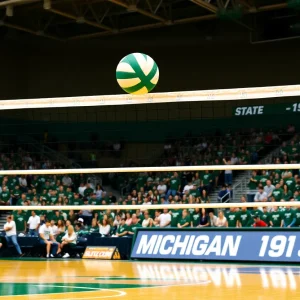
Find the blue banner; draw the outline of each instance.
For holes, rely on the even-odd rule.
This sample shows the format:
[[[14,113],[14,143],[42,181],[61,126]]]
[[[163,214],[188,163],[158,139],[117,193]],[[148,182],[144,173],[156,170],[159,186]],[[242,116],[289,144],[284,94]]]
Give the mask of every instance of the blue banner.
[[[239,230],[176,230],[165,229],[159,230],[147,230],[141,229],[137,231],[135,240],[131,254],[132,259],[156,259],[211,260],[252,261],[277,262],[300,262],[300,231],[292,231],[286,230],[282,231],[258,230],[247,231]]]

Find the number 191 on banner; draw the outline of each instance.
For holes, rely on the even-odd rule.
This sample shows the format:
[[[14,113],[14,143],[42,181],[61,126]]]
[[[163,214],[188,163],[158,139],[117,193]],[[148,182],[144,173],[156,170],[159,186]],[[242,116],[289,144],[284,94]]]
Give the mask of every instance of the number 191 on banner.
[[[287,257],[287,258],[292,256],[296,240],[296,236],[290,236],[288,237],[284,235],[277,235],[273,237],[271,237],[268,235],[264,235],[261,239],[262,243],[259,254],[260,257],[264,257],[266,256],[274,258]],[[300,251],[298,251],[297,255],[299,256],[300,255]]]

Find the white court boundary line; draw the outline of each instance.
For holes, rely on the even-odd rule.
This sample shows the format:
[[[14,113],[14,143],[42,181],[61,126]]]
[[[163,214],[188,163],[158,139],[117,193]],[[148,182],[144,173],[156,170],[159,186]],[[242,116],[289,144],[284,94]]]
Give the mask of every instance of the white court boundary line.
[[[18,109],[41,108],[72,107],[99,106],[124,105],[150,104],[180,102],[198,102],[205,101],[236,100],[258,99],[267,98],[287,97],[300,96],[300,85],[287,85],[285,86],[278,86],[262,87],[246,88],[224,89],[196,91],[176,92],[154,93],[143,95],[131,95],[127,94],[123,95],[84,96],[74,97],[47,98],[31,99],[7,100],[0,101],[0,110],[11,110]]]

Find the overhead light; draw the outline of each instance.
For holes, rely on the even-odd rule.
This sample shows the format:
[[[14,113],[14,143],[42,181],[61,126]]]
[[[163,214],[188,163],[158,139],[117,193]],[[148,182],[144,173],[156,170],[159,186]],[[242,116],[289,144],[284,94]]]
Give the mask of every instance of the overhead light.
[[[13,6],[12,5],[8,5],[7,7],[6,5],[6,16],[8,17],[12,17],[13,15]]]
[[[78,17],[76,20],[77,23],[80,24],[84,24],[85,22],[85,21],[84,17]]]
[[[51,0],[44,0],[43,8],[46,10],[52,9],[51,8]]]
[[[137,6],[135,5],[128,5],[127,10],[129,12],[137,12]]]

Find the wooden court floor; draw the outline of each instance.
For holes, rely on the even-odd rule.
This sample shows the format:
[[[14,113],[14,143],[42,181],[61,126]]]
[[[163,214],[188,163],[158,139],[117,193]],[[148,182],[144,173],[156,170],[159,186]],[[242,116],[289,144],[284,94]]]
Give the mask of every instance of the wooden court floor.
[[[0,299],[32,300],[37,299],[41,300],[62,299],[66,300],[91,299],[162,299],[166,300],[179,299],[190,300],[197,299],[257,299],[261,300],[288,299],[300,299],[300,267],[294,266],[287,266],[220,264],[157,262],[95,261],[91,260],[17,260],[0,260]]]

